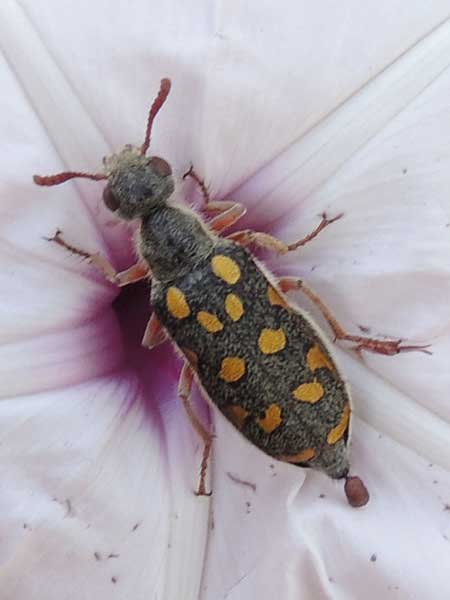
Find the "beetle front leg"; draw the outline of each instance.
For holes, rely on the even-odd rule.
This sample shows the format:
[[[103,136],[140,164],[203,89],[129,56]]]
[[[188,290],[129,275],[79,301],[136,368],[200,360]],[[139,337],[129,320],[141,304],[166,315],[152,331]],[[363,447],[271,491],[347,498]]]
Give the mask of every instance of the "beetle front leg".
[[[330,326],[336,339],[355,343],[352,349],[358,353],[364,350],[375,353],[392,356],[402,352],[419,351],[428,354],[432,354],[428,349],[430,345],[402,345],[403,340],[382,340],[374,338],[349,334],[343,328],[317,294],[300,279],[292,277],[285,277],[278,280],[278,284],[282,292],[286,292],[298,290],[304,293],[318,308]]]
[[[246,209],[242,204],[226,201],[221,201],[219,202],[212,202],[213,208],[208,207],[209,211],[219,213],[206,223],[209,228],[217,233],[221,232],[235,223],[246,213]],[[216,208],[216,205],[221,205],[220,208]]]
[[[226,237],[237,242],[244,246],[246,246],[253,243],[263,248],[274,251],[280,254],[285,254],[288,252],[297,250],[300,247],[305,245],[312,240],[324,229],[331,224],[340,219],[344,215],[342,213],[332,218],[328,218],[325,212],[320,215],[322,219],[318,226],[308,235],[295,242],[288,244],[269,234],[255,231],[249,229],[235,232]]]
[[[183,180],[188,177],[194,180],[194,181],[200,189],[203,199],[205,205],[201,208],[206,208],[210,203],[210,197],[208,189],[204,182],[204,180],[198,175],[194,169],[193,164],[189,169],[183,176]]]
[[[178,394],[188,417],[194,429],[202,439],[204,443],[204,447],[200,471],[200,476],[198,488],[196,495],[201,496],[210,496],[212,492],[206,492],[205,480],[208,465],[208,461],[214,436],[206,429],[195,413],[189,400],[192,388],[193,376],[192,368],[187,362],[183,366],[180,377],[178,389]]]
[[[110,282],[121,287],[137,282],[145,278],[151,277],[150,269],[145,262],[139,261],[128,269],[121,272],[117,272],[105,256],[100,253],[90,253],[69,244],[63,239],[61,230],[58,229],[52,238],[43,238],[46,240],[57,244],[72,253],[81,257],[94,267]]]
[[[236,202],[223,200],[217,201],[211,201],[208,190],[204,182],[195,171],[192,166],[188,172],[184,174],[183,179],[187,177],[191,177],[199,187],[203,197],[203,206],[201,207],[204,212],[215,215],[207,224],[210,229],[218,233],[229,227],[239,220],[246,212],[246,208],[241,204]]]
[[[248,230],[236,232],[227,237],[245,246],[251,243],[253,243],[282,254],[293,251],[306,244],[317,236],[322,230],[342,217],[343,213],[329,219],[325,212],[320,215],[322,219],[318,226],[308,235],[290,244],[284,242],[269,234]],[[192,165],[188,172],[183,175],[183,179],[190,176],[200,188],[204,202],[202,209],[207,212],[218,213],[222,213],[213,218],[208,224],[211,229],[217,232],[221,232],[239,220],[245,214],[246,209],[242,204],[229,201],[211,201],[207,187],[204,182],[196,172]]]

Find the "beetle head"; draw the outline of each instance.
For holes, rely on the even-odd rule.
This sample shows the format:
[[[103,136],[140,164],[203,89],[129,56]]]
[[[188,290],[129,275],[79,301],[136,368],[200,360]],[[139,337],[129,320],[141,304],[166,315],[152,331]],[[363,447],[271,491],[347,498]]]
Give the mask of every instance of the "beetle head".
[[[109,209],[117,212],[119,216],[127,220],[143,217],[151,211],[164,203],[174,190],[174,182],[170,165],[164,159],[157,157],[148,157],[142,154],[140,149],[132,146],[126,146],[120,153],[105,158],[104,161],[108,182],[103,192],[103,200]]]
[[[85,178],[95,180],[107,179],[108,181],[103,193],[103,199],[107,207],[118,214],[122,219],[131,220],[137,218],[141,218],[165,202],[174,190],[174,182],[170,165],[162,158],[145,156],[150,144],[152,124],[156,115],[168,96],[171,85],[169,79],[163,79],[158,95],[152,105],[149,113],[145,138],[143,145],[139,148],[127,144],[121,152],[104,158],[103,162],[105,169],[104,173],[95,174],[69,171],[49,176],[33,176],[34,182],[39,185],[46,186],[56,185],[73,178]]]

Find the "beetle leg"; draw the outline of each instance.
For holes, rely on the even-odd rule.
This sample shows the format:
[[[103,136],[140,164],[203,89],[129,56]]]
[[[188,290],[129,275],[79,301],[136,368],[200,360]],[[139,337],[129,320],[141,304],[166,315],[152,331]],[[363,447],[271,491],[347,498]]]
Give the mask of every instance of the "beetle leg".
[[[149,266],[143,261],[139,261],[127,269],[116,274],[116,279],[115,283],[121,287],[134,283],[135,283],[147,278],[151,278],[151,272]]]
[[[231,240],[235,241],[243,246],[247,246],[253,243],[259,246],[276,252],[283,255],[289,251],[288,245],[271,235],[266,233],[253,231],[254,230],[246,229],[248,230],[236,231],[226,237]]]
[[[300,247],[305,245],[319,234],[322,230],[342,217],[342,213],[332,218],[328,218],[325,212],[320,215],[322,219],[318,226],[308,235],[295,242],[288,244],[269,234],[261,232],[257,232],[252,230],[246,230],[235,232],[228,236],[227,239],[231,239],[245,246],[254,243],[264,248],[275,251],[280,254],[284,254],[288,252],[296,250]]]
[[[215,202],[209,203],[215,207],[211,209],[208,207],[209,210],[219,213],[206,223],[209,228],[218,233],[229,227],[239,220],[245,213],[246,209],[242,204],[225,201],[223,202]],[[222,205],[219,209],[215,208],[217,205]]]
[[[149,267],[144,262],[140,261],[125,271],[117,272],[106,257],[100,253],[90,253],[67,243],[62,236],[62,232],[58,229],[51,238],[44,238],[45,240],[56,243],[70,252],[81,257],[98,270],[110,282],[120,286],[124,286],[141,280],[151,276]]]
[[[205,482],[209,456],[211,451],[212,441],[214,436],[206,429],[195,413],[189,400],[191,392],[193,379],[193,371],[189,363],[184,363],[180,377],[178,389],[178,394],[188,417],[194,429],[202,439],[204,443],[204,447],[200,471],[200,476],[198,488],[196,495],[201,496],[210,496],[212,492],[206,492]]]
[[[331,224],[335,222],[343,217],[343,213],[341,213],[336,216],[330,219],[324,211],[321,215],[321,221],[317,227],[309,234],[303,238],[297,241],[287,245],[287,251],[293,251],[306,244],[317,236],[320,232]]]
[[[430,355],[429,345],[403,345],[403,340],[382,340],[365,336],[352,335],[347,333],[320,298],[312,289],[306,286],[302,280],[292,277],[286,277],[279,279],[278,284],[282,292],[287,292],[295,290],[299,290],[305,294],[317,307],[330,326],[332,330],[336,340],[342,340],[352,342],[356,345],[351,348],[359,353],[363,350],[374,353],[392,356],[402,352],[419,351]]]
[[[168,335],[161,325],[154,312],[152,314],[147,324],[141,344],[143,346],[151,349],[163,343],[168,339]]]
[[[203,208],[207,207],[210,203],[210,198],[209,193],[207,187],[204,182],[196,172],[192,164],[190,168],[183,176],[183,181],[187,177],[192,178],[199,187],[203,197],[204,203],[204,207]]]
[[[231,201],[211,201],[208,190],[204,182],[195,171],[192,166],[188,172],[184,174],[183,178],[190,177],[194,180],[200,189],[203,197],[203,203],[202,210],[207,213],[217,214],[208,223],[209,228],[216,232],[220,232],[229,227],[239,220],[246,212],[246,208],[242,204]]]

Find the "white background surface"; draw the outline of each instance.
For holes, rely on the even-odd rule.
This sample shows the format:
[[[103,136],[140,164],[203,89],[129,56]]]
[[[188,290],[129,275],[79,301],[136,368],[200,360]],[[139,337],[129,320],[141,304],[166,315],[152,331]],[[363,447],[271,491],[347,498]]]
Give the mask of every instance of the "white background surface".
[[[355,2],[209,2],[5,1],[0,6],[1,83],[0,359],[0,565],[1,598],[7,600],[130,599],[134,600],[363,599],[448,599],[450,563],[450,379],[448,358],[450,349],[450,30],[448,2]],[[82,181],[44,190],[32,186],[31,175],[70,169],[97,171],[102,157],[129,142],[141,143],[148,108],[164,75],[172,78],[173,90],[155,125],[151,150],[171,161],[178,178],[192,161],[208,182],[213,196],[231,195],[249,208],[243,226],[262,227],[289,241],[312,230],[321,211],[346,215],[299,254],[268,261],[274,272],[301,275],[320,293],[346,327],[370,326],[373,333],[407,338],[413,343],[432,343],[433,355],[409,354],[393,358],[366,356],[364,364],[340,349],[336,353],[353,389],[355,412],[352,465],[371,491],[371,502],[359,512],[347,506],[342,488],[323,476],[273,462],[248,445],[217,417],[212,500],[193,496],[200,454],[199,444],[176,400],[178,365],[167,346],[145,357],[129,350],[127,318],[146,327],[141,317],[134,319],[134,304],[144,306],[131,292],[120,305],[121,327],[111,303],[117,292],[81,262],[42,240],[59,226],[74,245],[106,251],[118,269],[133,261],[128,229],[115,224],[100,204],[102,184]],[[256,484],[256,490],[232,482],[227,472]]]

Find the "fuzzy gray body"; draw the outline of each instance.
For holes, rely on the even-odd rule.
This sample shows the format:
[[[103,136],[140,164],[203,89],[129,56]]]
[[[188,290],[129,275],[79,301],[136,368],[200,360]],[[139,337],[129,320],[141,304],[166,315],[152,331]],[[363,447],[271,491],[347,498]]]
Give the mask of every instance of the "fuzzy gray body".
[[[344,408],[349,406],[349,397],[344,383],[333,363],[329,353],[309,321],[290,305],[274,305],[269,301],[268,290],[272,285],[248,251],[237,243],[209,236],[197,218],[175,208],[165,207],[143,221],[141,232],[141,252],[150,264],[153,274],[151,301],[159,321],[192,364],[192,355],[196,356],[194,367],[200,382],[214,404],[237,425],[244,436],[269,455],[285,460],[309,449],[314,450],[315,456],[307,461],[287,460],[324,471],[333,478],[345,477],[348,471],[347,445],[348,425],[334,444],[327,443],[327,434],[341,423]],[[240,269],[239,280],[231,284],[213,272],[212,262],[215,256],[230,257]],[[263,329],[284,332],[286,346],[273,353],[263,353],[258,342]],[[222,361],[228,357],[237,357],[245,363],[245,373],[236,381],[226,381],[220,376]],[[313,403],[297,400],[292,393],[303,383],[319,382],[323,390],[323,397]],[[168,309],[168,291],[175,288],[181,292],[189,308],[189,315],[175,316]],[[230,293],[242,300],[243,315],[235,322],[225,310],[225,300]],[[210,332],[199,323],[198,315],[202,311],[215,316],[223,327],[220,331]],[[307,360],[308,351],[316,346],[329,363],[312,371]],[[269,428],[260,425],[272,405],[278,407]],[[231,407],[240,407],[242,418],[238,424],[229,411]]]

